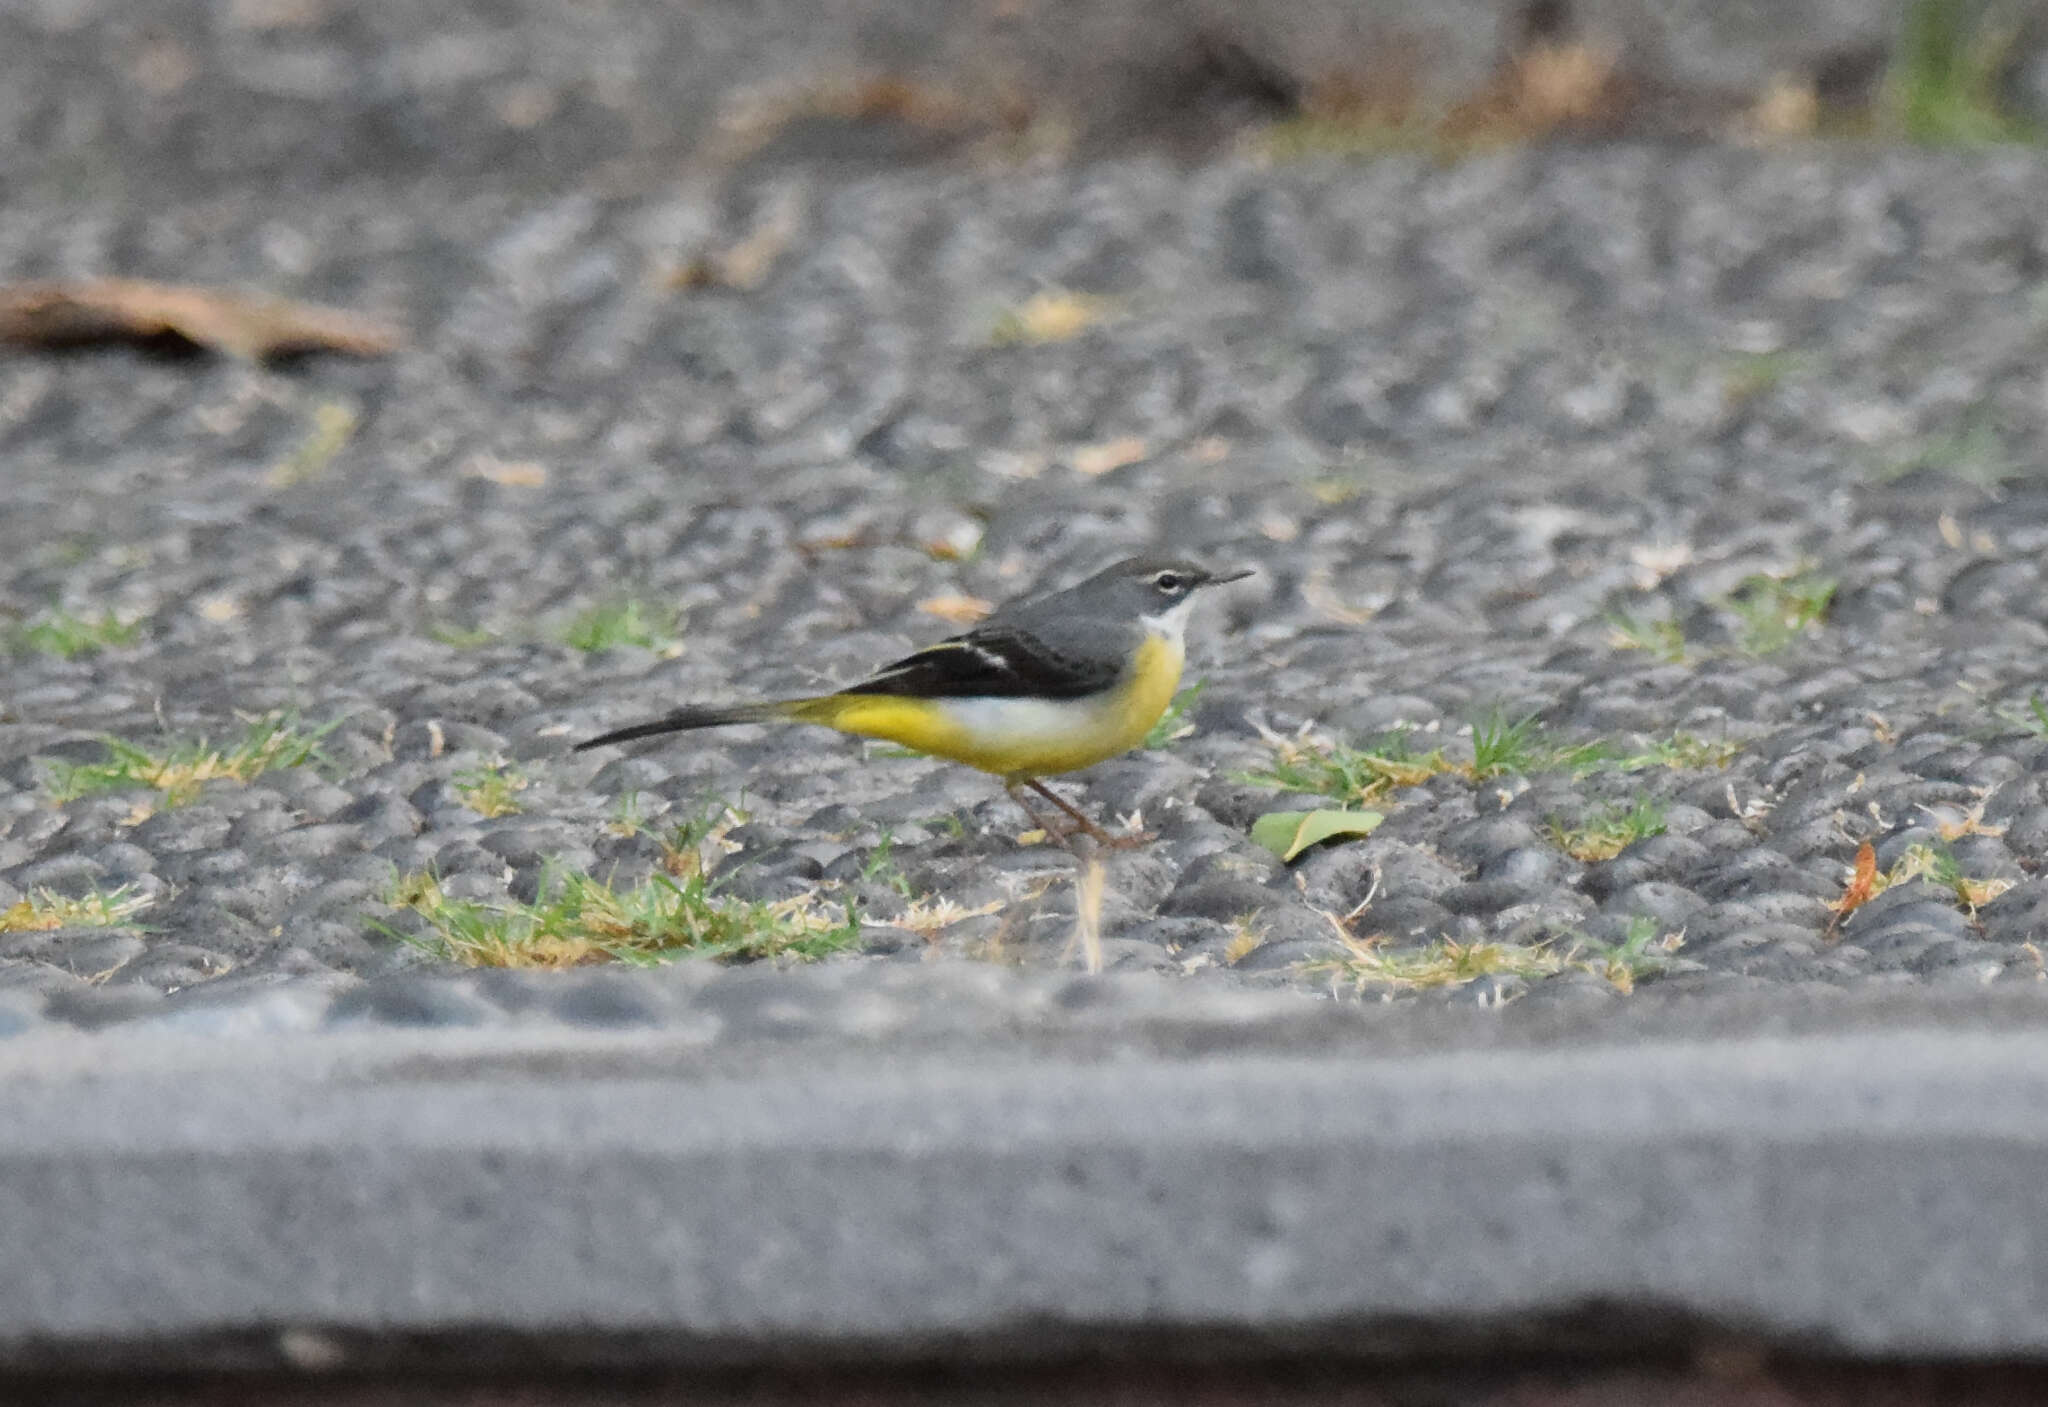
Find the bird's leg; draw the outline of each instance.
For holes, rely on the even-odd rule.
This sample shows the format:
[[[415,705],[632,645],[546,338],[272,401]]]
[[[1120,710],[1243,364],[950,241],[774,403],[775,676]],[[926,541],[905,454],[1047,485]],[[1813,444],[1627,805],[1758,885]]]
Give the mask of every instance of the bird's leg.
[[[1054,804],[1077,822],[1077,828],[1107,848],[1127,848],[1144,843],[1155,837],[1147,833],[1129,833],[1120,836],[1111,834],[1048,788],[1037,778],[1028,778],[1024,783]]]
[[[1019,789],[1020,783],[1016,780],[1005,780],[1005,789],[1010,798],[1024,811],[1035,827],[1064,848],[1071,850],[1070,839],[1072,832],[1050,824],[1026,802]]]

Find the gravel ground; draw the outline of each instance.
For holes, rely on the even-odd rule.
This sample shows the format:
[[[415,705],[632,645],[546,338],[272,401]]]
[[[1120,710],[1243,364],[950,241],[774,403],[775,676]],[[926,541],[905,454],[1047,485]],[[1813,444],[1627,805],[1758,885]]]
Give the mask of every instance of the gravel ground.
[[[1067,791],[1102,814],[1141,814],[1158,842],[1111,858],[1103,924],[1111,967],[1328,988],[1339,918],[1396,954],[1497,941],[1607,952],[1654,939],[1637,980],[1707,994],[1771,983],[2038,981],[2048,728],[2029,706],[2048,642],[2038,561],[2048,528],[2041,448],[2048,429],[2048,156],[1617,146],[1277,167],[1130,160],[1052,170],[805,173],[628,198],[330,189],[281,206],[242,195],[158,207],[0,208],[0,278],[111,272],[245,284],[402,315],[414,341],[392,360],[259,366],[119,348],[0,360],[0,605],[26,621],[49,606],[140,621],[135,641],[67,659],[17,648],[0,683],[0,911],[39,891],[147,896],[137,927],[0,933],[0,980],[22,1012],[92,1020],[294,980],[325,992],[422,964],[390,899],[394,875],[432,870],[459,899],[533,899],[549,863],[631,885],[662,862],[652,823],[724,814],[701,854],[734,898],[855,900],[867,922],[840,962],[976,959],[1057,968],[1073,922],[1066,855],[1018,842],[1019,822],[988,778],[814,732],[743,729],[571,756],[572,740],[680,703],[831,686],[950,626],[917,603],[1063,584],[1126,552],[1163,543],[1260,575],[1217,594],[1191,649],[1191,734],[1080,775]],[[1256,815],[1318,804],[1244,779],[1274,764],[1276,739],[1367,741],[1407,724],[1454,760],[1471,757],[1473,722],[1532,714],[1553,739],[1641,755],[1683,736],[1682,763],[1440,776],[1380,798],[1381,830],[1282,865],[1247,838]],[[99,760],[108,734],[146,748],[232,735],[269,709],[332,727],[319,762],[206,785],[175,808],[131,790],[52,801],[53,764]],[[674,649],[576,650],[557,637],[577,611],[632,596],[679,610]],[[1821,618],[1776,642],[1729,603],[1757,575],[1835,583]],[[1004,334],[1028,298],[1054,288],[1096,295],[1100,322],[1070,340],[1020,345]],[[1584,969],[1473,982],[1461,999],[1602,1002],[1619,989]],[[1573,859],[1559,832],[1641,805],[1664,826],[1606,861]],[[693,255],[782,249],[753,288],[675,286]],[[1902,881],[1831,927],[1859,842]],[[460,783],[501,762],[526,780],[513,813],[480,815]],[[1935,879],[1904,879],[1915,855],[1940,855]],[[1661,649],[1622,648],[1619,618]],[[622,836],[622,803],[652,824]]]

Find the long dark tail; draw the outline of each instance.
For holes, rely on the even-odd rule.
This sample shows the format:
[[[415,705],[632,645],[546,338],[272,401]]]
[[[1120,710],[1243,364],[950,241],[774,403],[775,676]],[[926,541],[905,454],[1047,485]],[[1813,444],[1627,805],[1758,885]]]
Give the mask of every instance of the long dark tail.
[[[579,751],[669,733],[737,724],[775,721],[789,718],[808,700],[792,700],[761,703],[720,708],[683,708],[659,719],[622,728],[575,744],[572,750]]]

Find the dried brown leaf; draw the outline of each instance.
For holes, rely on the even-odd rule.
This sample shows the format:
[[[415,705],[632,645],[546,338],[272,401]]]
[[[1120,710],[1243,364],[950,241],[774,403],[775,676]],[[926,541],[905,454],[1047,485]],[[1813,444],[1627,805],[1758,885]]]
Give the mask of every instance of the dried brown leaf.
[[[820,121],[922,134],[928,144],[942,150],[992,128],[1014,128],[1027,123],[1036,105],[1029,96],[996,89],[961,89],[907,73],[861,72],[809,77],[793,84],[749,89],[725,104],[704,155],[714,167],[728,165],[752,156],[800,124]]]
[[[1563,129],[1599,128],[1612,123],[1626,108],[1630,95],[1618,67],[1618,52],[1612,47],[1581,42],[1536,42],[1514,56],[1486,91],[1455,108],[1440,126],[1439,136],[1455,148],[1540,139]]]
[[[1047,289],[1033,295],[999,318],[991,333],[991,341],[997,346],[1050,344],[1071,340],[1110,318],[1117,310],[1117,302],[1110,298],[1062,289]]]
[[[1743,114],[1740,131],[1764,138],[1802,137],[1812,135],[1819,125],[1821,106],[1816,85],[1809,76],[1781,73],[1774,76],[1756,102]]]
[[[964,595],[933,596],[918,602],[917,608],[923,612],[955,624],[970,625],[982,620],[994,610],[993,603],[983,599]]]
[[[546,465],[532,461],[507,461],[479,451],[464,462],[460,471],[463,476],[481,478],[506,487],[542,487],[547,483],[548,471]]]
[[[261,294],[123,278],[0,284],[0,341],[46,346],[109,340],[145,339],[170,335],[247,360],[301,351],[329,351],[361,357],[382,356],[396,349],[403,337],[393,325],[357,313]]]
[[[1136,436],[1125,436],[1094,444],[1076,447],[1068,456],[1070,465],[1076,472],[1093,477],[1140,462],[1150,456],[1150,450],[1146,440]]]

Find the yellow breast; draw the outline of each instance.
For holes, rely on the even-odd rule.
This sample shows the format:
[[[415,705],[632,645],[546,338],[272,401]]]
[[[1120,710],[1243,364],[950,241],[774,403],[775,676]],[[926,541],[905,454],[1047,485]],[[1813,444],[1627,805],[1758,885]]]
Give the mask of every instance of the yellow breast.
[[[1179,641],[1148,635],[1121,681],[1104,694],[1075,701],[1015,698],[911,699],[881,695],[838,695],[811,701],[797,716],[852,734],[882,739],[1010,778],[1049,776],[1084,768],[1137,747],[1165,710],[1179,683],[1185,654]]]
[[[1178,687],[1184,664],[1184,644],[1179,640],[1149,634],[1140,646],[1124,682],[1119,687],[1120,732],[1114,747],[1106,756],[1118,754],[1137,746],[1163,715]]]

